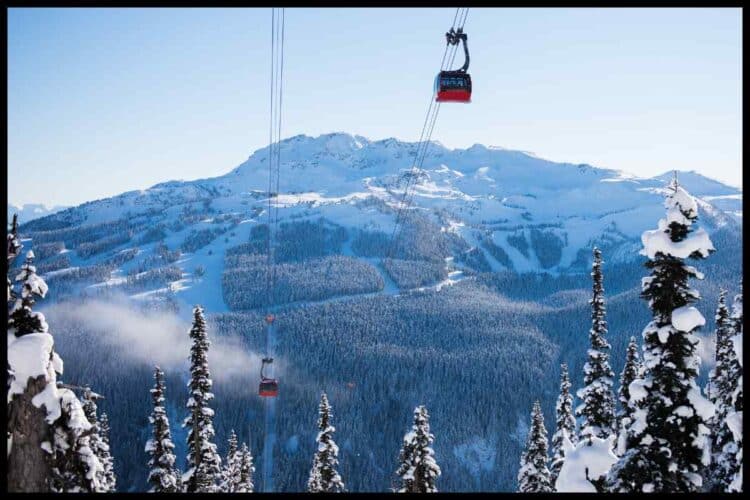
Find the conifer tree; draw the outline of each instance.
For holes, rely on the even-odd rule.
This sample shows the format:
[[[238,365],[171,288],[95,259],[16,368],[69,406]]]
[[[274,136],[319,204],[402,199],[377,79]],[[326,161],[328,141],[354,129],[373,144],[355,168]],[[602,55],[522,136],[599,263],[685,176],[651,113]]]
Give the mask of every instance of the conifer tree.
[[[734,330],[734,323],[730,318],[730,314],[726,304],[726,296],[727,292],[723,287],[720,291],[719,300],[715,315],[715,366],[709,373],[709,381],[706,387],[706,397],[715,405],[720,404],[726,396],[728,369],[728,352],[731,348],[731,340]]]
[[[332,424],[332,410],[325,393],[322,393],[319,406],[318,433],[316,441],[318,443],[316,452],[313,459],[313,464],[308,482],[308,492],[344,492],[344,484],[337,470],[339,449],[333,438],[335,428]]]
[[[12,262],[20,253],[22,246],[18,237],[18,233],[17,214],[14,214],[13,217],[11,229],[7,233],[7,257],[8,267],[9,269]],[[10,304],[15,298],[15,296],[11,281],[9,276],[7,276],[7,300]]]
[[[728,397],[726,403],[724,420],[718,423],[720,435],[726,436],[715,458],[717,465],[718,491],[740,492],[743,488],[743,390],[742,355],[743,325],[742,294],[742,290],[734,299],[731,317],[734,335],[730,339],[730,348],[727,353],[727,374],[726,378]]]
[[[98,480],[102,465],[89,445],[90,426],[80,401],[70,389],[58,387],[57,376],[63,369],[62,360],[54,350],[54,341],[43,314],[32,310],[36,297],[44,298],[48,291],[46,282],[36,274],[33,251],[28,251],[24,265],[15,280],[21,284],[20,294],[12,288],[9,275],[8,280],[7,399],[7,491],[12,492],[92,492],[101,490]],[[20,254],[22,246],[18,238],[17,219],[14,215],[13,225],[8,235],[7,261],[9,270],[13,260]]]
[[[741,334],[743,330],[743,293],[742,288],[743,284],[741,279],[739,286],[740,287],[739,294],[735,295],[733,303],[732,310],[731,318],[734,322],[734,328],[735,332]]]
[[[589,302],[592,308],[592,326],[589,333],[590,343],[587,362],[584,366],[584,387],[578,391],[577,395],[581,400],[581,404],[576,410],[577,415],[583,417],[581,424],[581,438],[586,439],[592,436],[606,438],[611,435],[614,429],[615,417],[614,395],[612,388],[614,374],[609,363],[609,354],[610,346],[604,336],[607,332],[606,311],[604,295],[601,252],[596,246],[593,250],[594,257],[591,275],[593,279],[592,296]]]
[[[106,412],[102,412],[99,422],[100,430],[100,435],[102,440],[106,446],[106,451],[104,451],[101,458],[104,469],[104,473],[106,486],[105,492],[116,492],[116,478],[114,468],[114,461],[111,454],[110,441],[110,429],[108,416]]]
[[[566,436],[570,439],[572,444],[576,444],[577,440],[576,433],[576,423],[573,411],[573,397],[570,393],[571,384],[569,380],[568,369],[567,364],[561,364],[561,371],[560,392],[556,405],[556,431],[552,438],[552,460],[550,470],[551,480],[551,484],[554,485],[564,460],[564,456],[565,452],[563,442]]]
[[[16,276],[15,281],[21,283],[21,294],[20,298],[16,298],[15,304],[10,313],[10,319],[9,326],[15,329],[15,336],[19,337],[27,334],[46,331],[47,326],[44,322],[44,316],[39,313],[32,312],[32,308],[35,303],[35,296],[44,297],[48,291],[48,287],[45,281],[36,274],[36,268],[33,264],[35,256],[32,250],[27,252],[26,259],[19,274]]]
[[[733,347],[729,365],[730,375],[734,389],[733,394],[733,403],[736,411],[742,412],[743,406],[742,367],[742,348],[743,326],[743,306],[742,283],[740,281],[740,293],[734,297],[731,319],[734,321],[734,335],[731,340]]]
[[[237,493],[250,493],[254,492],[253,475],[255,468],[253,465],[253,457],[247,444],[243,443],[240,452],[240,480],[237,489]]]
[[[44,298],[49,288],[42,278],[37,275],[33,264],[34,252],[28,251],[25,264],[13,281],[20,282],[20,295],[14,288],[8,275],[7,398],[7,491],[12,492],[93,491],[91,483],[82,475],[97,464],[89,460],[82,462],[83,455],[74,455],[71,451],[80,446],[84,455],[87,451],[84,434],[90,426],[84,415],[80,402],[70,390],[57,388],[57,374],[62,372],[62,360],[54,350],[54,342],[43,314],[32,310],[36,297]],[[17,219],[14,215],[13,225],[8,234],[7,261],[9,270],[13,261],[21,252],[22,246],[18,237]]]
[[[22,246],[18,238],[17,214],[14,214],[13,217],[11,229],[7,232],[7,256],[8,270],[12,262],[20,253]],[[7,299],[8,305],[16,301],[16,294],[9,276],[6,276],[7,282]],[[8,360],[7,369],[7,375],[6,397],[10,389],[13,378],[13,371]],[[11,442],[11,429],[7,428],[7,434],[8,442]]]
[[[644,232],[642,238],[644,248],[641,253],[650,259],[645,264],[652,274],[642,280],[642,297],[648,300],[652,313],[652,320],[643,331],[644,375],[629,385],[631,403],[635,406],[633,423],[629,426],[625,453],[611,470],[607,481],[610,491],[627,492],[695,492],[701,490],[703,469],[710,462],[710,446],[707,424],[713,413],[712,405],[703,397],[696,381],[700,360],[696,353],[698,340],[694,332],[706,322],[692,304],[700,295],[689,287],[688,278],[703,278],[694,267],[685,264],[685,258],[705,259],[714,249],[707,232],[693,227],[698,215],[696,202],[674,179],[668,188],[665,204],[667,216],[659,221],[658,229]]]
[[[238,440],[235,432],[232,428],[228,442],[228,449],[221,477],[221,492],[232,493],[238,492],[239,487],[241,480],[241,466],[242,456],[238,448]]]
[[[442,471],[434,459],[434,451],[431,445],[434,441],[434,435],[430,432],[429,415],[425,406],[421,405],[415,408],[412,430],[404,436],[402,449],[400,453],[400,468],[396,471],[401,483],[398,492],[415,493],[432,493],[437,492],[436,482]]]
[[[151,485],[150,492],[161,493],[173,493],[181,491],[181,480],[179,472],[176,468],[176,461],[169,422],[165,407],[165,391],[164,372],[156,365],[154,373],[155,384],[151,390],[153,409],[149,420],[152,425],[152,438],[147,442],[145,450],[151,456],[148,463],[150,470],[147,482]]]
[[[620,406],[616,419],[618,435],[617,453],[622,455],[625,451],[628,428],[632,421],[633,417],[634,409],[630,402],[630,384],[642,375],[643,367],[639,357],[639,349],[635,337],[631,337],[626,352],[626,358],[623,369],[620,376],[619,383],[618,398]]]
[[[188,443],[187,470],[182,478],[187,492],[217,492],[221,471],[221,459],[217,451],[216,445],[213,441],[215,434],[212,421],[214,412],[208,405],[215,395],[211,392],[212,384],[207,358],[207,354],[210,343],[207,337],[206,326],[202,307],[196,306],[193,311],[194,319],[190,334],[193,344],[191,348],[191,379],[188,384],[189,392],[187,407],[190,413],[183,423],[183,427],[188,428],[187,445]]]
[[[52,491],[62,493],[91,493],[105,491],[101,481],[104,468],[91,444],[91,437],[95,430],[89,421],[80,401],[71,389],[59,389],[58,393],[60,397],[61,415],[53,427],[54,437],[54,443],[52,447],[52,470],[50,476]]]
[[[518,473],[518,492],[525,493],[542,493],[554,491],[550,478],[547,435],[544,425],[544,419],[539,401],[535,401],[531,415],[531,424],[524,451],[520,462],[521,466]]]
[[[106,475],[105,465],[105,461],[109,454],[109,447],[104,441],[101,436],[101,431],[97,413],[97,407],[96,400],[101,398],[101,395],[94,393],[89,387],[85,387],[83,395],[83,411],[91,427],[88,436],[90,448],[97,457],[101,465],[101,469],[97,471],[97,492],[107,492],[109,487]]]
[[[719,492],[725,491],[730,481],[727,461],[721,458],[723,447],[733,439],[729,428],[725,424],[727,414],[733,410],[732,399],[731,363],[733,352],[731,339],[734,333],[734,323],[730,318],[730,314],[726,304],[726,290],[721,288],[715,318],[715,336],[716,340],[715,355],[716,364],[709,374],[709,381],[706,387],[706,393],[709,400],[714,404],[715,413],[710,422],[712,459],[707,476],[708,487],[709,491]]]

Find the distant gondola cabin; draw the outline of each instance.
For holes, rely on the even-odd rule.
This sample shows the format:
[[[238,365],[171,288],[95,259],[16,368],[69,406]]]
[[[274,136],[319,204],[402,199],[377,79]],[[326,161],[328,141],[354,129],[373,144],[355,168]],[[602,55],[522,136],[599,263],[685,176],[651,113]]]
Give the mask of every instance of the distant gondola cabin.
[[[263,379],[260,384],[259,389],[259,395],[262,397],[276,397],[278,394],[278,383],[276,379]]]

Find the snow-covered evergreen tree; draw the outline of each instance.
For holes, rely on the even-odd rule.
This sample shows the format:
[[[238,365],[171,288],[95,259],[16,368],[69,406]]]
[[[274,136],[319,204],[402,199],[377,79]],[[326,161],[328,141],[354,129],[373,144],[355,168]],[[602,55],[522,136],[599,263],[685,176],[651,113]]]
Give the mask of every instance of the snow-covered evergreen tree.
[[[32,312],[32,308],[35,302],[35,295],[44,298],[48,290],[46,282],[36,274],[36,268],[33,264],[35,256],[32,250],[27,252],[26,259],[19,274],[16,276],[15,281],[21,283],[21,296],[16,298],[15,304],[10,312],[10,318],[9,327],[14,328],[17,337],[32,333],[45,331],[46,324],[43,324],[44,316],[39,313]]]
[[[255,468],[253,464],[253,457],[247,444],[243,443],[243,444],[240,450],[240,480],[236,492],[239,493],[252,493],[254,490],[253,475],[255,471]]]
[[[540,403],[535,401],[531,415],[531,424],[524,451],[520,462],[521,466],[518,473],[518,492],[527,493],[541,493],[554,491],[550,478],[547,434],[544,424],[544,419]]]
[[[234,429],[232,429],[228,441],[228,449],[221,476],[220,491],[227,493],[234,493],[238,491],[241,480],[241,466],[242,456],[238,448],[238,440]]]
[[[615,419],[615,401],[612,387],[614,374],[609,363],[609,354],[610,346],[605,337],[607,331],[606,312],[603,283],[601,251],[596,246],[593,250],[594,257],[591,275],[593,279],[592,296],[589,302],[592,308],[592,326],[589,333],[590,343],[587,362],[584,366],[584,386],[576,394],[582,402],[576,410],[576,415],[582,417],[580,437],[586,439],[594,436],[604,439],[611,435],[614,429]]]
[[[552,438],[552,459],[550,468],[551,482],[554,485],[560,470],[563,464],[565,451],[563,445],[565,436],[569,438],[574,445],[577,441],[576,430],[576,422],[573,410],[573,397],[570,393],[571,382],[570,384],[567,364],[561,364],[560,392],[556,405],[556,430]]]
[[[743,327],[742,292],[740,289],[740,294],[735,297],[732,310],[731,318],[733,322],[734,334],[730,339],[730,347],[727,357],[727,383],[730,394],[725,418],[719,425],[721,434],[728,433],[727,438],[716,457],[723,491],[738,492],[743,491],[743,385],[742,360]]]
[[[36,297],[44,297],[48,290],[46,283],[37,274],[33,264],[34,252],[28,251],[26,261],[16,279],[21,285],[20,295],[9,287],[8,292],[9,308],[7,346],[8,383],[7,388],[7,488],[9,492],[97,491],[96,474],[101,465],[88,444],[88,435],[91,426],[85,416],[81,403],[71,390],[57,387],[57,374],[62,374],[64,363],[54,350],[54,339],[49,333],[44,315],[32,310]],[[15,224],[8,236],[8,268],[22,249]]]
[[[182,478],[186,492],[217,492],[221,471],[221,460],[214,442],[215,434],[212,421],[214,413],[208,403],[215,397],[211,391],[212,383],[207,358],[207,354],[210,343],[207,337],[206,324],[202,308],[198,305],[193,310],[194,316],[193,325],[190,331],[190,337],[193,342],[191,349],[191,379],[188,384],[190,396],[186,405],[190,413],[183,423],[183,427],[188,429],[187,444],[188,444],[187,469]]]
[[[156,365],[154,374],[155,384],[151,390],[153,409],[149,420],[152,425],[152,438],[146,443],[145,451],[151,456],[148,463],[150,471],[147,482],[151,485],[150,492],[163,493],[172,493],[181,491],[181,481],[180,474],[176,467],[176,460],[174,452],[175,445],[172,440],[169,422],[164,404],[165,400],[165,391],[164,372]]]
[[[317,444],[317,450],[313,459],[313,463],[308,481],[308,492],[344,492],[344,484],[337,470],[339,449],[333,438],[335,428],[332,424],[332,410],[325,393],[322,393],[319,406],[318,433],[316,440]]]
[[[732,441],[732,434],[730,430],[725,424],[727,413],[733,410],[732,399],[733,386],[730,373],[733,354],[733,348],[731,339],[734,334],[734,323],[730,318],[729,310],[726,306],[726,290],[721,288],[715,318],[715,336],[716,340],[715,355],[716,364],[709,374],[709,381],[706,388],[706,394],[715,407],[715,413],[710,422],[711,434],[712,461],[706,478],[710,491],[720,492],[725,491],[730,481],[729,475],[730,466],[722,456],[722,451],[725,445]]]
[[[434,441],[434,435],[430,432],[429,415],[425,406],[421,405],[415,408],[412,430],[404,436],[399,459],[400,464],[397,474],[401,485],[396,491],[404,493],[432,493],[437,492],[436,481],[441,474],[441,470],[434,457],[434,451],[431,445]]]
[[[14,213],[11,228],[7,234],[7,261],[9,269],[13,260],[19,255],[22,245],[18,238],[17,214]],[[16,295],[11,281],[10,276],[6,276],[7,282],[7,300],[8,304],[12,304],[16,300]],[[7,368],[7,374],[6,397],[9,397],[8,393],[10,389],[13,378],[13,373],[8,359]],[[10,449],[11,433],[10,427],[7,429],[8,449]]]
[[[742,281],[740,281],[740,293],[734,297],[731,318],[734,322],[734,329],[736,332],[741,334],[743,330],[743,302]]]
[[[96,400],[101,398],[101,395],[95,393],[88,387],[86,387],[83,394],[83,403],[82,407],[88,421],[91,426],[89,433],[89,446],[101,463],[101,469],[97,471],[97,478],[98,487],[97,492],[108,492],[109,486],[106,475],[105,463],[109,455],[109,447],[102,438],[101,433],[100,425],[97,413],[98,410]]]
[[[14,214],[11,228],[7,234],[7,260],[9,269],[11,263],[20,253],[22,246],[18,237],[18,233],[17,214]],[[10,302],[14,299],[14,293],[9,275],[7,278],[7,301]]]
[[[53,428],[54,434],[52,469],[50,477],[52,484],[52,491],[63,493],[102,492],[105,487],[101,482],[104,468],[92,446],[91,439],[95,429],[89,421],[80,401],[71,389],[58,389],[62,411],[60,417]]]
[[[617,453],[622,454],[625,452],[627,435],[629,426],[632,423],[634,408],[630,403],[630,384],[642,375],[643,367],[639,357],[639,348],[635,337],[631,337],[626,352],[626,358],[623,369],[620,376],[619,383],[618,398],[620,406],[616,418],[616,426],[618,434],[617,441]]]
[[[114,469],[114,461],[111,454],[110,441],[110,428],[108,416],[106,412],[102,412],[99,422],[100,430],[100,435],[102,440],[106,446],[106,450],[103,454],[101,458],[104,469],[104,474],[106,487],[105,492],[116,492],[116,477]]]
[[[729,310],[726,305],[726,296],[727,292],[723,287],[720,291],[719,300],[715,315],[715,365],[709,374],[709,381],[706,386],[706,397],[715,405],[717,405],[726,398],[726,394],[728,353],[731,347],[731,339],[734,329],[734,323],[730,318]]]
[[[707,232],[692,227],[698,216],[698,207],[694,199],[674,179],[668,188],[666,200],[667,216],[659,221],[658,229],[644,232],[642,238],[644,249],[640,252],[649,259],[645,264],[652,274],[642,280],[642,297],[648,300],[653,317],[643,332],[644,375],[629,385],[631,404],[635,405],[633,421],[629,428],[625,453],[611,470],[608,479],[609,490],[621,492],[695,492],[701,489],[703,482],[701,473],[710,460],[710,444],[707,424],[713,413],[713,407],[702,395],[696,383],[700,361],[696,351],[698,340],[695,333],[706,321],[692,305],[700,295],[689,287],[688,278],[703,278],[694,267],[685,264],[685,258],[706,258],[714,249]]]

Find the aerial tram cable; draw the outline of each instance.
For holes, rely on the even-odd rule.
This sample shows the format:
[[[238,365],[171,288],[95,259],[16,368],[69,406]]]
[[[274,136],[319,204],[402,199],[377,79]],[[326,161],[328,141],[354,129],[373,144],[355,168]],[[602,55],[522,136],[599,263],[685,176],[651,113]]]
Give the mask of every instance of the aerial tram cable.
[[[266,281],[266,356],[262,361],[259,394],[264,397],[276,397],[278,390],[278,382],[271,377],[265,377],[263,367],[273,362],[272,352],[273,348],[274,326],[274,291],[276,283],[276,269],[274,255],[274,241],[278,226],[279,217],[278,196],[279,192],[280,170],[281,105],[283,100],[283,58],[284,36],[284,8],[277,16],[276,9],[272,9],[271,58],[271,80],[269,142],[269,169],[266,248],[267,252]],[[276,203],[271,202],[275,197]]]
[[[421,153],[416,162],[416,170],[421,173],[423,164],[428,150],[431,145],[430,139],[436,123],[440,107],[440,102],[447,102],[447,100],[441,100],[436,98],[437,105],[435,111],[432,115],[427,132],[427,140],[421,143]],[[458,48],[455,33],[462,33],[464,24],[468,15],[468,7],[462,14],[458,29],[455,31],[453,26],[450,31],[446,33],[447,42],[447,46],[453,45],[453,49],[450,57],[450,61],[447,67],[452,67]],[[408,193],[408,184],[400,207],[404,208],[410,205],[415,192]],[[441,65],[441,71],[437,78],[446,73],[453,73],[449,71],[444,71],[444,67]],[[464,42],[467,60],[463,68],[468,68],[468,51]],[[417,175],[412,175],[409,180],[415,179]]]
[[[418,146],[415,164],[409,177],[400,208],[405,208],[404,202],[408,197],[411,181],[415,179],[414,171],[420,172],[427,150],[430,145],[430,140],[437,118],[440,106],[440,100],[431,98],[430,105]],[[460,9],[457,9],[453,24],[449,32],[445,33],[448,40],[441,65],[441,75],[445,69],[445,57],[449,50],[452,49],[449,57],[450,61],[448,67],[452,66],[457,50],[457,44],[450,42],[449,35],[456,32],[455,20],[459,15]],[[458,31],[462,32],[464,24],[468,15],[468,7],[460,14]],[[434,102],[438,102],[433,109],[432,106]]]
[[[266,265],[266,293],[265,310],[266,338],[265,355],[262,360],[258,393],[264,400],[265,432],[262,455],[262,483],[263,491],[270,492],[274,491],[273,478],[273,454],[276,438],[276,423],[275,404],[278,393],[278,381],[273,376],[273,358],[275,346],[275,301],[276,271],[274,251],[274,242],[277,232],[279,220],[279,201],[281,152],[280,147],[282,120],[281,106],[283,101],[283,79],[285,11],[281,9],[272,9],[271,25],[270,114],[268,158],[269,181],[268,186],[267,228],[266,243],[267,258]]]
[[[395,244],[395,236],[400,225],[402,212],[412,180],[414,177],[415,171],[414,164],[418,163],[424,143],[426,131],[430,128],[428,124],[433,120],[436,108],[440,105],[435,105],[435,100],[431,94],[427,112],[415,153],[415,161],[410,170],[401,200],[399,203],[394,228],[391,235],[389,248],[387,254],[387,259],[391,258]],[[447,44],[441,61],[441,72],[445,66],[446,58],[451,48],[451,44]],[[457,8],[450,31],[454,30],[461,9]]]
[[[468,16],[468,8],[466,8],[462,16],[462,19],[457,30],[452,29],[445,34],[449,45],[453,45],[454,47],[447,67],[452,67],[458,50],[457,41],[455,37],[455,33],[459,33],[467,36],[463,32],[463,26]],[[431,138],[435,125],[439,111],[440,102],[467,102],[469,101],[457,100],[453,101],[449,99],[440,100],[436,97],[437,109],[432,118],[429,128],[427,137]],[[418,171],[421,172],[424,161],[428,150],[431,145],[429,138],[424,144],[421,156],[416,163]],[[402,206],[410,206],[414,196],[414,190],[407,196],[405,196],[406,199]],[[466,61],[461,71],[465,71],[468,67],[469,58],[465,38],[463,38],[466,55]],[[468,89],[470,98],[471,83],[469,75],[465,74],[468,79]],[[438,78],[447,73],[452,75],[453,71],[441,71]]]
[[[465,60],[463,66],[457,70],[445,69],[440,72],[436,78],[435,85],[436,101],[441,102],[452,102],[469,103],[471,100],[471,79],[468,69],[470,60],[468,48],[467,34],[463,32],[463,27],[468,13],[467,9],[457,30],[452,29],[446,32],[446,39],[447,43],[456,47],[454,53],[448,68],[452,68],[458,46],[462,41]]]
[[[405,188],[401,199],[399,203],[395,222],[386,256],[386,259],[391,259],[397,239],[403,221],[402,212],[411,202],[410,189],[413,182],[422,171],[422,166],[428,149],[439,111],[442,102],[450,102],[450,99],[440,99],[440,85],[442,75],[454,73],[446,70],[446,55],[449,61],[447,67],[452,67],[458,48],[458,41],[463,41],[466,60],[464,67],[456,71],[465,72],[468,67],[468,49],[466,45],[466,36],[463,29],[470,8],[457,8],[451,28],[446,34],[446,46],[441,63],[440,71],[436,79],[435,94],[431,95],[430,102],[418,143],[414,162],[408,174]],[[452,102],[469,102],[466,100],[455,100]],[[469,96],[470,94],[470,77],[469,79]],[[458,26],[455,24],[458,18]]]
[[[467,7],[462,15],[462,19],[457,30],[452,29],[446,33],[447,45],[453,45],[452,53],[447,67],[452,67],[457,53],[458,49],[454,33],[463,33],[463,27],[468,15],[468,9]],[[437,119],[441,102],[449,102],[445,100],[440,100],[436,98],[437,105],[436,110],[432,117],[427,134],[428,139],[431,138]],[[416,163],[418,170],[421,171],[428,150],[431,145],[431,143],[429,139],[423,144],[421,157],[419,157]],[[438,76],[438,79],[442,73],[453,73],[449,71],[444,71],[441,66],[441,72]],[[465,67],[468,68],[468,48],[467,51]],[[409,204],[411,200],[407,200],[407,205]]]

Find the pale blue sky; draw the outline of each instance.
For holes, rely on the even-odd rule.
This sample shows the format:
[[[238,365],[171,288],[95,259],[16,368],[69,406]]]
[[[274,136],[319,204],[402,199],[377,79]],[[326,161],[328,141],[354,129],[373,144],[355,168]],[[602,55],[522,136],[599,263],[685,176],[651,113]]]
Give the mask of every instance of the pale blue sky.
[[[19,203],[76,204],[173,179],[191,179],[223,175],[267,143],[269,117],[270,9],[105,9],[10,9],[8,17],[8,167],[9,201]],[[742,185],[741,160],[741,9],[471,9],[466,26],[472,58],[473,103],[442,106],[433,137],[449,147],[467,147],[477,143],[530,151],[550,160],[587,163],[650,177],[671,169],[694,170],[737,186]],[[413,141],[418,138],[444,48],[444,36],[456,9],[286,9],[285,81],[282,137],[343,131],[378,139],[390,137]]]

